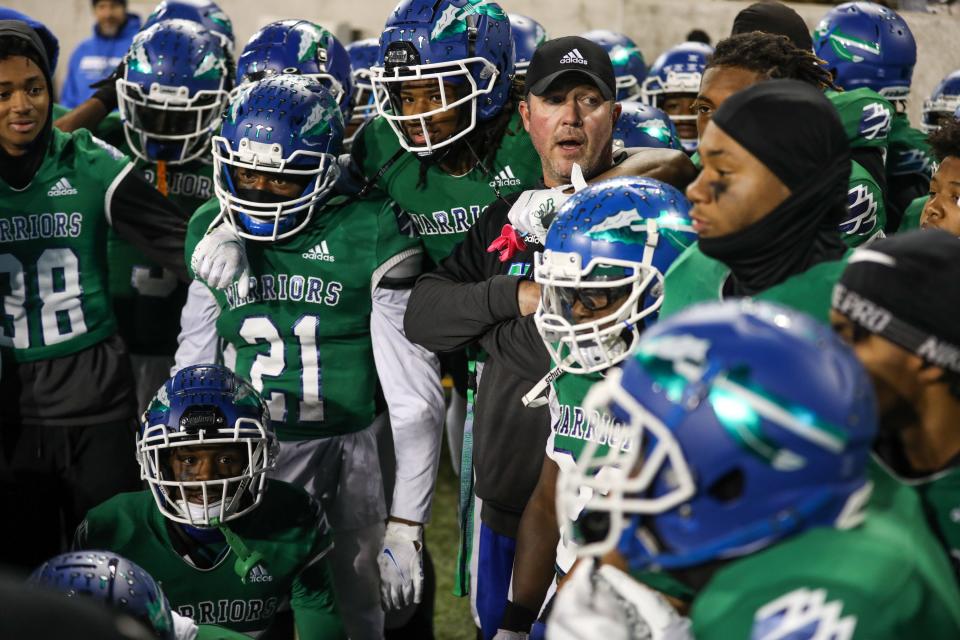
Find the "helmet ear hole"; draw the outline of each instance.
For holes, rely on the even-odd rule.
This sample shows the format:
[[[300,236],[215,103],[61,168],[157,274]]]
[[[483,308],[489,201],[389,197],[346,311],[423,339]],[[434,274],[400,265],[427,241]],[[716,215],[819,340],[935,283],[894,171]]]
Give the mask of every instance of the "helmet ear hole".
[[[743,495],[745,479],[741,469],[738,467],[726,473],[710,485],[707,489],[707,493],[713,498],[719,502],[724,503],[728,503],[736,501]]]

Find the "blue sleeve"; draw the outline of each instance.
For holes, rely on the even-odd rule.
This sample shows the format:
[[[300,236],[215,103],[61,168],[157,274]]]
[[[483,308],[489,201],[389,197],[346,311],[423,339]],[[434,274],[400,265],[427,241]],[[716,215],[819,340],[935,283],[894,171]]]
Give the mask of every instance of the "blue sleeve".
[[[79,70],[80,62],[83,56],[86,42],[79,44],[71,55],[68,66],[67,74],[62,88],[59,103],[68,108],[73,109],[86,99],[93,92],[88,87],[82,86],[85,78],[83,73]]]

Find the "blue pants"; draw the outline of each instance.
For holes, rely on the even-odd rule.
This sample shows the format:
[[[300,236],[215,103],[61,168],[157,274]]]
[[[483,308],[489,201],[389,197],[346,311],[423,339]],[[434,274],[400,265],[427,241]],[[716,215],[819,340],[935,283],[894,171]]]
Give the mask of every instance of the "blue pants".
[[[476,604],[484,640],[491,640],[495,636],[505,610],[509,591],[516,548],[516,539],[497,534],[481,522],[480,529],[479,551],[476,563],[477,569],[477,581]]]

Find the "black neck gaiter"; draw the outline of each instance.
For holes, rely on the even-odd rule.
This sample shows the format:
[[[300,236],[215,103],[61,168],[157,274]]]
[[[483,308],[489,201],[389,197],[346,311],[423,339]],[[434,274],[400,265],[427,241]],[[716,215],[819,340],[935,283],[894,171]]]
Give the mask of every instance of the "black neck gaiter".
[[[755,85],[729,98],[717,111],[712,122],[735,140],[761,162],[789,188],[791,195],[767,215],[750,226],[722,237],[699,239],[699,247],[704,254],[720,261],[731,269],[732,277],[724,293],[738,296],[749,296],[770,288],[818,263],[840,258],[846,250],[837,227],[844,213],[850,170],[850,152],[844,131],[834,108],[818,89],[801,82],[790,80],[772,80]]]

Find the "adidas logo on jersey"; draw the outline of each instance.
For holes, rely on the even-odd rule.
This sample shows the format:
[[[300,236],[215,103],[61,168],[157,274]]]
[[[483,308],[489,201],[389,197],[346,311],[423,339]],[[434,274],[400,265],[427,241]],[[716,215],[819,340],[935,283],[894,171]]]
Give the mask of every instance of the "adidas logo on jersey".
[[[587,60],[582,55],[576,47],[563,56],[560,61],[560,64],[577,64],[588,65]]]
[[[515,186],[520,185],[521,181],[513,174],[511,167],[508,165],[488,184],[492,187]]]
[[[48,196],[52,197],[70,195],[76,195],[78,192],[70,183],[66,178],[61,178],[48,192]]]
[[[326,239],[308,251],[302,254],[303,259],[317,260],[329,262],[335,262],[335,257],[330,253]]]
[[[274,577],[264,568],[262,564],[256,564],[250,571],[247,577],[247,582],[259,583],[272,582]]]

